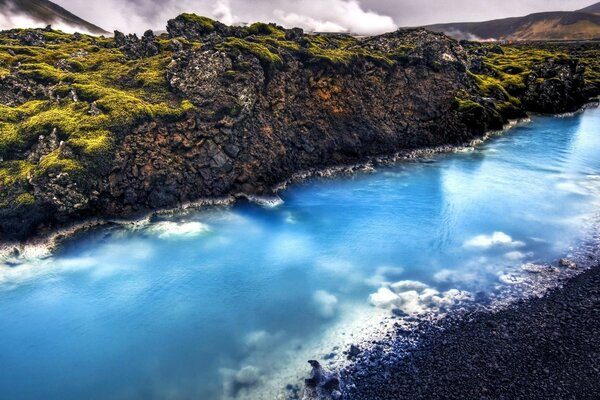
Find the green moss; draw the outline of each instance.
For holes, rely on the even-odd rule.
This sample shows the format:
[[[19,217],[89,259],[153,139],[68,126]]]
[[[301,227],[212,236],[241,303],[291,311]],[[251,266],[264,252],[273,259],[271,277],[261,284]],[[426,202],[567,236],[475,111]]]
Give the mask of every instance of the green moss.
[[[370,51],[357,45],[358,41],[354,38],[350,36],[336,36],[330,37],[319,35],[307,35],[303,40],[303,47],[300,51],[309,61],[324,62],[338,66],[346,66],[359,59],[366,59],[381,65],[393,66],[396,62],[389,55]]]
[[[58,69],[52,66],[42,63],[38,63],[34,64],[23,64],[20,69],[19,72],[20,75],[25,77],[31,79],[47,84],[55,84],[65,80],[69,79],[70,75],[69,73]]]
[[[24,206],[33,205],[35,202],[35,198],[32,194],[28,193],[23,193],[19,195],[18,195],[16,199],[16,204]]]
[[[262,36],[257,38],[257,40],[266,45],[271,46],[275,48],[279,48],[284,50],[291,51],[292,53],[296,52],[300,50],[300,46],[298,42],[286,40],[283,38],[277,38],[270,36]]]
[[[59,149],[41,158],[39,163],[34,170],[34,174],[38,176],[42,175],[46,175],[49,173],[58,173],[62,172],[73,173],[80,173],[84,171],[84,167],[78,160],[61,157]]]
[[[209,18],[191,13],[184,13],[178,16],[188,22],[192,22],[198,24],[204,32],[208,33],[215,30],[215,21]]]
[[[484,61],[484,66],[487,74],[478,75],[478,84],[485,93],[492,91],[497,90],[501,87],[507,96],[519,96],[526,88],[526,82],[532,71],[533,66],[541,64],[552,60],[563,62],[570,60],[570,56],[560,51],[550,51],[533,47],[512,47],[504,46],[498,51],[489,52]]]
[[[457,98],[455,98],[455,106],[456,110],[462,113],[468,112],[473,110],[476,109],[482,108],[484,107],[480,104],[476,102],[469,99]]]
[[[511,116],[520,113],[520,109],[518,105],[513,103],[514,102],[506,101],[500,101],[502,102],[498,102],[495,106],[496,110],[502,115],[504,116],[508,115]]]
[[[34,165],[25,161],[17,160],[15,161],[6,161],[0,163],[0,183],[5,186],[9,187],[13,186],[17,184],[22,184],[27,182],[33,170]]]
[[[23,139],[19,134],[18,127],[14,124],[0,123],[0,157],[4,157],[6,155],[14,149],[24,147],[26,143]]]
[[[221,49],[232,48],[249,53],[257,57],[263,64],[270,65],[278,65],[282,64],[282,60],[280,56],[272,52],[266,45],[237,38],[229,38],[221,45]]]
[[[285,35],[284,31],[273,24],[269,24],[258,22],[251,24],[247,29],[248,33],[252,35],[273,35],[279,37],[284,37]]]

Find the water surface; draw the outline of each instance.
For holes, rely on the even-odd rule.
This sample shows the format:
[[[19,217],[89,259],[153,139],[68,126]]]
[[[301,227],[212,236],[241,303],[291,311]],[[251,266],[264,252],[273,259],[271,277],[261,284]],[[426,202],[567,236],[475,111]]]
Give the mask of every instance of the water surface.
[[[471,151],[437,156],[427,162],[413,162],[350,177],[314,179],[281,192],[283,203],[273,208],[247,204],[184,213],[133,229],[103,228],[72,239],[51,259],[26,262],[16,266],[0,265],[0,397],[8,399],[178,399],[277,398],[281,388],[303,374],[306,358],[343,358],[340,350],[331,349],[337,339],[351,340],[352,328],[369,328],[369,317],[392,311],[410,314],[448,307],[453,301],[482,300],[529,273],[521,269],[521,264],[555,262],[580,241],[598,208],[600,181],[600,109],[591,109],[571,117],[538,117]]]

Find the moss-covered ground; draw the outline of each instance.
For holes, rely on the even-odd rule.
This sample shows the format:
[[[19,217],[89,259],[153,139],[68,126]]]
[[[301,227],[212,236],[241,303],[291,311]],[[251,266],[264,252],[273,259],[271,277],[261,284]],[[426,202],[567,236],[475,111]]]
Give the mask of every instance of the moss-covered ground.
[[[16,185],[25,188],[29,177],[49,173],[81,171],[91,174],[106,167],[115,141],[115,135],[131,127],[143,118],[177,118],[192,107],[191,103],[179,100],[169,92],[166,77],[166,65],[172,60],[167,40],[159,41],[162,49],[157,56],[136,60],[128,60],[122,52],[113,46],[113,39],[84,36],[78,37],[55,31],[43,32],[47,43],[43,46],[24,46],[8,35],[0,35],[0,76],[6,76],[12,72],[23,82],[42,85],[50,90],[50,98],[29,101],[12,106],[0,105],[0,187],[0,203],[7,201],[10,188]],[[66,156],[56,151],[43,157],[37,164],[24,161],[24,153],[43,135],[48,135],[54,131],[60,141],[65,141],[74,152]],[[17,200],[30,203],[31,196],[22,195]]]

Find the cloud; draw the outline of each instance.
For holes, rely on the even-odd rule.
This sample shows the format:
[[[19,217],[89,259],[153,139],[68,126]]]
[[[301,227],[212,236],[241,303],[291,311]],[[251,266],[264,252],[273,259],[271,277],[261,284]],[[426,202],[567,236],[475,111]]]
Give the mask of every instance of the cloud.
[[[231,2],[228,0],[217,0],[213,9],[212,14],[215,18],[225,24],[230,25],[234,23],[238,18],[234,16],[231,6]]]
[[[525,243],[520,241],[515,241],[508,235],[502,232],[495,232],[491,235],[479,235],[473,238],[468,240],[464,243],[464,247],[469,248],[489,249],[490,248],[499,246],[510,247],[521,247],[525,246]]]
[[[192,12],[219,20],[227,24],[233,24],[245,22],[249,23],[257,21],[274,22],[290,28],[297,26],[308,30],[346,32],[354,32],[362,34],[372,34],[395,30],[397,25],[391,16],[379,12],[369,4],[366,8],[361,0],[335,0],[323,1],[301,0],[259,0],[250,2],[243,0],[220,0],[216,1],[200,0],[133,0],[129,1],[113,0],[106,0],[102,2],[90,2],[86,0],[58,0],[57,3],[79,16],[107,29],[116,29],[126,32],[134,32],[141,33],[147,29],[164,30],[168,19],[173,18],[183,12]]]
[[[298,26],[311,31],[355,32],[361,34],[373,34],[397,30],[397,26],[390,16],[380,14],[371,10],[365,10],[357,0],[336,0],[324,2],[302,0],[294,3],[290,2],[286,4],[286,9],[278,8],[272,13],[276,21],[287,27]]]
[[[471,0],[454,0],[443,2],[436,0],[341,0],[219,0],[215,1],[203,0],[105,0],[101,2],[91,2],[87,0],[54,0],[60,5],[79,16],[106,29],[118,29],[123,31],[141,33],[147,29],[163,30],[167,20],[183,12],[192,12],[220,19],[224,22],[242,22],[271,21],[287,26],[297,25],[309,30],[338,31],[352,31],[360,33],[377,33],[394,30],[396,26],[416,26],[443,22],[474,21],[523,15],[534,12],[561,10],[574,10],[589,5],[590,0],[506,0],[502,2]]]

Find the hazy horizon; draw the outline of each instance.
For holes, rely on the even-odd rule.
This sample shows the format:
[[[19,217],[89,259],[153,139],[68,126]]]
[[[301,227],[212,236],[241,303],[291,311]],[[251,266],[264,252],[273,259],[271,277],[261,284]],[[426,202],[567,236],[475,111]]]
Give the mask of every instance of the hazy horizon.
[[[443,2],[432,0],[334,0],[322,1],[300,0],[258,0],[250,2],[241,0],[107,0],[100,2],[91,2],[87,0],[53,0],[59,5],[78,16],[109,31],[116,30],[140,33],[148,29],[163,30],[167,20],[183,12],[192,12],[214,18],[228,24],[260,21],[277,23],[286,27],[301,27],[308,30],[323,31],[349,31],[365,34],[375,34],[394,30],[399,27],[418,26],[437,23],[479,21],[524,15],[536,12],[551,11],[573,11],[593,4],[594,0],[507,0],[500,3],[495,1],[459,0]],[[3,28],[26,23],[26,19],[4,15],[0,20]]]

